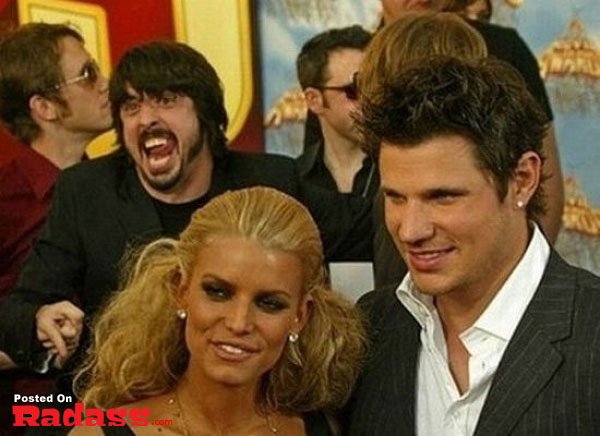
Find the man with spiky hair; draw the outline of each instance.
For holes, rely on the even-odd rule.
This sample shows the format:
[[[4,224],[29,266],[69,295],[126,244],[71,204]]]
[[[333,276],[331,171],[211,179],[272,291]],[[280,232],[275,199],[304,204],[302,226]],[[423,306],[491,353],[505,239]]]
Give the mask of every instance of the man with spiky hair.
[[[486,43],[488,55],[507,62],[519,71],[526,83],[528,89],[546,114],[548,127],[544,136],[544,154],[546,158],[544,169],[543,185],[547,195],[546,209],[540,220],[542,230],[552,244],[556,241],[561,227],[564,204],[564,188],[559,149],[557,144],[553,119],[553,113],[545,87],[540,75],[538,63],[534,55],[516,30],[480,20],[474,20],[464,17],[465,21],[480,34]],[[382,27],[388,26],[406,15],[417,11],[450,12],[460,15],[475,0],[381,0],[382,8]],[[375,282],[377,286],[393,283],[400,279],[405,267],[393,249],[393,244],[387,235],[378,228],[374,245]],[[375,219],[378,221],[377,212]]]
[[[545,204],[541,186],[543,158],[542,144],[548,122],[516,70],[496,59],[464,60],[434,56],[406,67],[384,85],[361,97],[364,131],[379,158],[387,229],[409,270],[400,283],[366,294],[358,303],[369,314],[373,346],[348,411],[347,427],[350,435],[451,435],[562,434],[572,430],[579,434],[599,434],[600,376],[596,360],[600,354],[600,277],[569,265],[551,248],[538,223]]]

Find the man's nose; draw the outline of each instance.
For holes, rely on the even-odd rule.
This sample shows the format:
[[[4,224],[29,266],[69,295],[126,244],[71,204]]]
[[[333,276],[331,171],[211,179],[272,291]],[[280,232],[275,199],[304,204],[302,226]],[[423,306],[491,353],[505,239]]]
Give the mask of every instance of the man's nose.
[[[156,122],[158,118],[156,107],[148,101],[142,101],[140,104],[140,109],[138,114],[140,123],[145,126],[148,126]]]
[[[434,227],[427,206],[417,202],[408,202],[400,208],[402,209],[392,211],[391,222],[395,233],[400,242],[407,244],[414,244],[432,237],[434,232]]]
[[[109,81],[107,77],[103,75],[100,71],[98,78],[99,85],[100,87],[100,91],[103,93],[108,92],[109,86]]]

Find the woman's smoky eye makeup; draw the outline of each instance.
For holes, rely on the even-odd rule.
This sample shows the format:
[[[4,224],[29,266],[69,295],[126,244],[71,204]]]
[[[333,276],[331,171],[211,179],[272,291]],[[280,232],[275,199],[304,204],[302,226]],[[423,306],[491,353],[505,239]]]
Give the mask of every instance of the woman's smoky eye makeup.
[[[284,298],[276,294],[266,294],[257,296],[255,300],[255,304],[260,308],[269,313],[274,313],[282,311],[290,307],[289,302]]]
[[[230,291],[224,286],[220,284],[216,283],[212,281],[203,281],[201,284],[201,288],[204,293],[212,300],[217,301],[223,301],[228,299],[230,295]]]
[[[289,308],[290,304],[287,298],[281,295],[281,292],[273,291],[275,292],[268,292],[260,293],[254,297],[253,302],[260,309],[268,313],[274,313],[282,311]],[[226,301],[232,298],[234,292],[225,284],[219,283],[212,280],[206,280],[201,283],[200,287],[203,293],[212,301]]]

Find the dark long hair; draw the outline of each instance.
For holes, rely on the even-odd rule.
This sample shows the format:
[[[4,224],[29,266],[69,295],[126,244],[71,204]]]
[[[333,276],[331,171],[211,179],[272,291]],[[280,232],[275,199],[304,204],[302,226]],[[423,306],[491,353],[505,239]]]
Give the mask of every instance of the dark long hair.
[[[120,116],[120,107],[130,97],[126,90],[128,85],[141,95],[145,94],[151,97],[159,97],[166,91],[185,94],[193,100],[204,142],[216,158],[221,157],[225,152],[227,141],[225,133],[228,123],[228,118],[225,107],[222,84],[215,70],[202,54],[185,44],[169,41],[154,41],[133,47],[125,53],[119,62],[110,80],[109,91],[113,117],[119,143],[123,145],[123,126]]]

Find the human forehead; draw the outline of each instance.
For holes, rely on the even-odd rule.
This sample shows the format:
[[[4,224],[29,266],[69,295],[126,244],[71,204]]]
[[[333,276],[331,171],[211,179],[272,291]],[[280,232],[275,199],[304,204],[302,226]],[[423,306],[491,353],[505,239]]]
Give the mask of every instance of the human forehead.
[[[61,38],[58,45],[59,46],[60,62],[61,67],[65,76],[71,76],[79,74],[83,66],[92,59],[91,56],[85,48],[84,44],[79,40],[72,36],[66,36]]]
[[[349,77],[340,77],[340,79],[346,79],[350,80],[352,74],[358,70],[364,57],[364,51],[356,48],[339,48],[329,52],[327,65],[325,70],[324,79],[327,80],[333,78],[338,78],[337,75],[346,75]]]
[[[489,181],[489,173],[485,171],[476,155],[476,147],[470,139],[459,135],[438,135],[416,143],[406,143],[382,141],[380,152],[380,168],[383,186],[387,183],[409,182],[413,184],[423,184],[427,182],[448,181],[452,178],[457,180],[478,174]]]
[[[208,238],[198,247],[192,269],[192,277],[197,277],[206,273],[215,273],[223,278],[235,279],[242,278],[248,279],[247,274],[252,274],[256,276],[246,282],[276,285],[279,281],[283,284],[287,283],[289,278],[302,272],[302,261],[295,253],[277,248],[268,247],[256,240],[236,235],[218,234]]]
[[[146,98],[154,98],[159,97],[167,93],[177,94],[182,96],[187,97],[187,95],[182,93],[173,91],[168,89],[147,91],[139,91],[133,87],[130,83],[126,83],[125,88],[125,92],[129,97],[129,98],[142,100]]]

